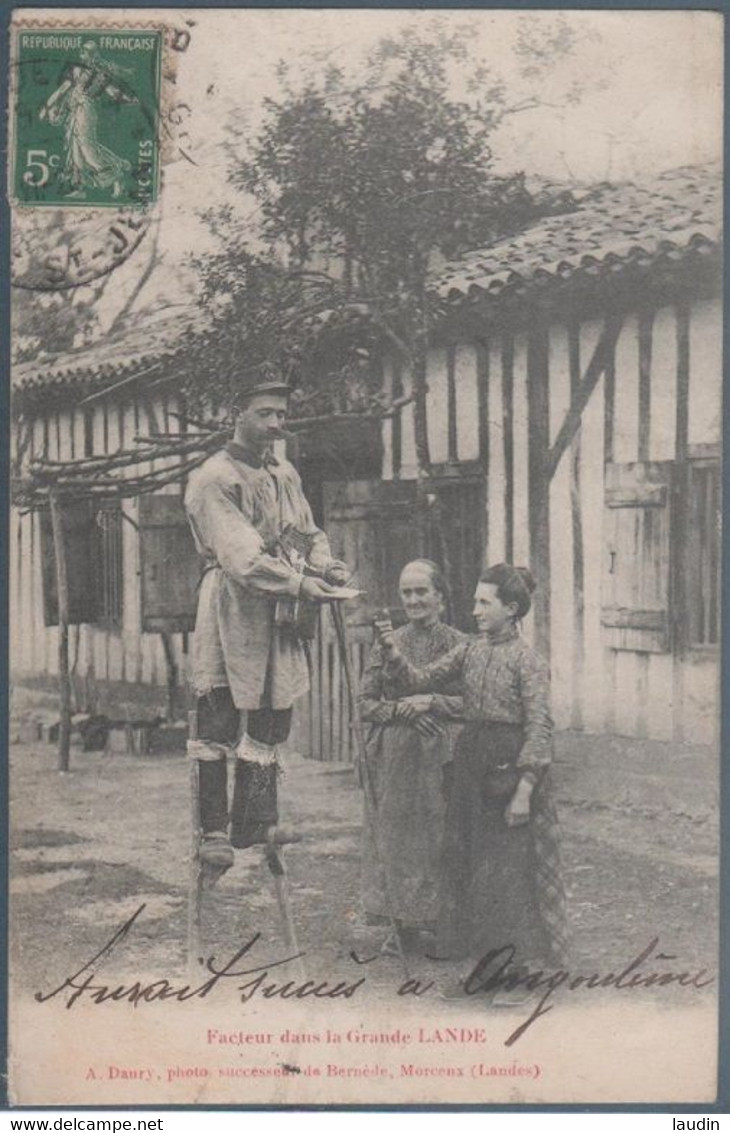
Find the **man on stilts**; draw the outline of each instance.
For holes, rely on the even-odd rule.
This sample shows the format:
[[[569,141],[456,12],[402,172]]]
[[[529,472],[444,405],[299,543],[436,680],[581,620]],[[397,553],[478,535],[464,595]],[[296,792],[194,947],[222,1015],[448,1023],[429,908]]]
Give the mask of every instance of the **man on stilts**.
[[[196,693],[197,737],[189,742],[189,756],[198,760],[202,865],[219,874],[233,865],[233,848],[298,840],[296,833],[279,825],[277,798],[278,747],[289,737],[293,702],[309,688],[307,657],[297,629],[296,604],[326,602],[349,577],[347,565],[332,558],[326,536],[315,524],[297,472],[288,461],[274,458],[273,442],[280,437],[287,412],[289,389],[284,383],[266,382],[248,387],[240,399],[233,440],[190,475],[184,502],[198,551],[206,562],[200,588],[193,651],[193,679]],[[228,832],[227,752],[236,746],[234,791]],[[239,740],[240,712],[246,712],[246,731]]]

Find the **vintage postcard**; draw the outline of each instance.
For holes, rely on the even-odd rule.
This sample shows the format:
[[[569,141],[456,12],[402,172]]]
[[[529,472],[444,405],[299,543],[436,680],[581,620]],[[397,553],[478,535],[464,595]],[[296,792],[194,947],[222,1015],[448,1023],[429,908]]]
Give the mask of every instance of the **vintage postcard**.
[[[722,16],[706,11],[217,10],[183,7],[14,9],[11,23],[8,154],[12,228],[12,503],[10,523],[11,805],[9,1088],[12,1105],[112,1105],[711,1104],[717,1098],[722,344]]]

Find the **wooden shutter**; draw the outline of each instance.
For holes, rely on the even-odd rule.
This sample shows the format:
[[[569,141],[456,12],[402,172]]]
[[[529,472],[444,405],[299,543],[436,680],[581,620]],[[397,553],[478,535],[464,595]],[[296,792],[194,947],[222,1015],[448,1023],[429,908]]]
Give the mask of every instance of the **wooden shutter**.
[[[722,478],[720,463],[715,460],[700,459],[690,461],[688,472],[688,537],[683,560],[686,578],[685,589],[687,597],[687,620],[686,639],[691,647],[711,648],[720,645],[720,599],[722,586],[721,571]]]
[[[97,504],[90,500],[63,501],[62,513],[69,593],[69,624],[93,623],[99,619],[101,592],[100,529],[96,522]],[[58,625],[58,601],[55,553],[50,513],[47,509],[41,512],[40,518],[44,620],[46,626]]]
[[[109,628],[121,627],[123,618],[124,581],[123,554],[123,530],[124,522],[121,500],[112,500],[96,506],[95,522],[99,532],[99,622]]]
[[[606,465],[604,528],[604,554],[602,614],[606,643],[611,649],[655,653],[668,652],[671,646],[670,623],[670,541],[672,498],[672,465],[668,462],[612,464]]]
[[[181,497],[169,495],[147,495],[140,498],[139,505],[140,568],[141,578],[141,619],[143,632],[190,632],[194,629],[197,598],[197,589],[201,573],[201,564],[185,514]]]

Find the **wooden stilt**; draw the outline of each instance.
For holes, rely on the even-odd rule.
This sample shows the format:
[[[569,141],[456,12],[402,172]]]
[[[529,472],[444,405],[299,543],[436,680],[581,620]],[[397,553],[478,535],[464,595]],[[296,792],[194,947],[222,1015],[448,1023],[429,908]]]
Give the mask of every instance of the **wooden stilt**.
[[[190,759],[191,816],[191,833],[187,939],[187,958],[188,976],[192,984],[199,975],[199,966],[201,935],[201,914],[203,883],[203,872],[199,854],[201,836],[200,823],[199,774],[199,764],[197,759]],[[197,739],[197,714],[193,710],[189,715],[189,739]]]
[[[187,961],[188,979],[192,985],[200,976],[202,906],[204,889],[213,889],[221,874],[205,870],[199,855],[202,833],[200,825],[200,794],[199,763],[198,759],[190,759],[191,815],[191,834],[187,937]],[[265,861],[272,876],[287,950],[293,957],[300,983],[308,979],[298,941],[292,911],[287,877],[281,849],[273,843],[265,846]],[[190,739],[197,739],[197,713],[193,711],[188,714]],[[270,833],[275,834],[273,826]]]

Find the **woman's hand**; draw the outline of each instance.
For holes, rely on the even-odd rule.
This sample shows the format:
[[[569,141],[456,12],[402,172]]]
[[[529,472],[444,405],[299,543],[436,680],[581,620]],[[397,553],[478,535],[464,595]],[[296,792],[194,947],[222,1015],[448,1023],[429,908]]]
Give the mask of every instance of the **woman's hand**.
[[[529,780],[521,779],[505,811],[505,821],[507,826],[512,827],[525,825],[530,822],[531,800],[533,785]]]
[[[431,713],[431,705],[432,697],[428,694],[400,698],[396,703],[395,714],[395,720],[404,721],[411,725],[423,735],[433,736],[442,735],[444,731],[443,724]]]
[[[433,715],[427,714],[415,718],[412,722],[412,726],[423,735],[430,736],[439,736],[444,734],[445,729],[441,722]]]
[[[398,651],[393,637],[394,631],[389,612],[386,610],[377,614],[374,620],[374,626],[375,632],[384,655],[391,658],[397,655]]]
[[[432,711],[433,705],[433,696],[429,694],[425,695],[412,695],[401,698],[398,702],[398,711],[399,717],[408,721],[415,721],[416,718],[421,717]]]

